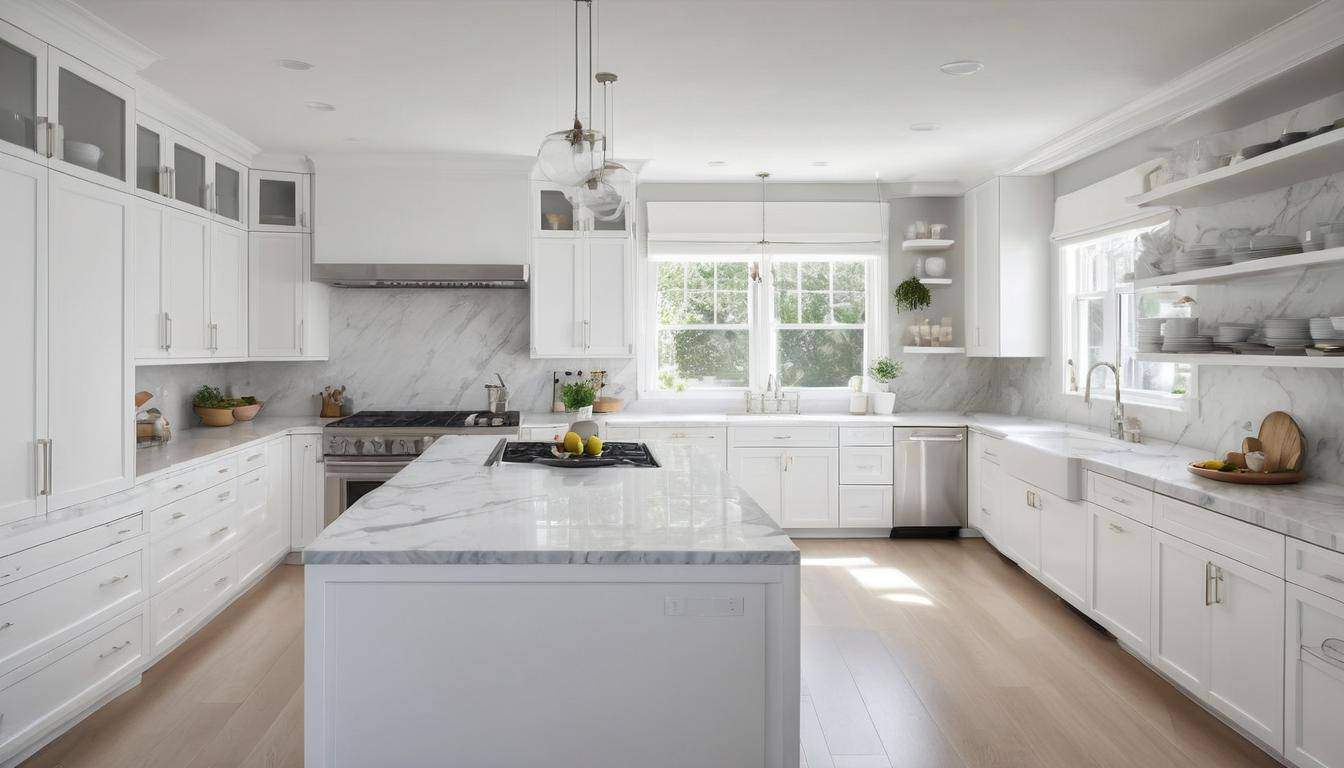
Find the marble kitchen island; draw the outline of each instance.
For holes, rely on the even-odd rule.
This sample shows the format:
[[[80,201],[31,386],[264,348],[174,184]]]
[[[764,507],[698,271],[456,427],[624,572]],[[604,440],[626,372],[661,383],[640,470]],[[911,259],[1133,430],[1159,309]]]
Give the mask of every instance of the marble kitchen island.
[[[731,480],[712,456],[690,445],[651,444],[660,468],[617,467],[565,469],[511,463],[483,466],[498,437],[449,437],[440,441],[386,484],[359,500],[305,549],[305,761],[307,766],[678,766],[798,766],[799,757],[799,552],[782,530]]]

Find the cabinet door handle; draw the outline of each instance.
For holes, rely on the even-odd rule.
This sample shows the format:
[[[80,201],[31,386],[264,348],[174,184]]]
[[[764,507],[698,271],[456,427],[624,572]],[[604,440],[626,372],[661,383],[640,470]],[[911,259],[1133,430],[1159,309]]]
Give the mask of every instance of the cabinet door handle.
[[[222,585],[228,581],[228,576],[222,576],[214,582],[215,586],[219,586]]]
[[[50,439],[40,437],[36,442],[38,457],[40,465],[37,470],[38,496],[48,496],[52,494],[50,468]]]
[[[254,454],[246,458],[245,461],[249,462],[258,460],[265,454],[257,453],[259,454]]]
[[[169,196],[169,169],[166,165],[161,167],[159,173],[159,194],[166,197]]]
[[[169,196],[176,199],[176,183],[175,168],[169,168],[169,188],[170,186]]]
[[[173,613],[172,615],[175,616],[182,614],[185,610],[185,608],[183,607],[178,607]]]
[[[49,120],[47,116],[36,116],[36,121],[41,125],[41,129],[35,132],[35,140],[38,145],[36,149],[37,153],[41,156],[50,159],[52,156],[52,147],[54,143],[53,134],[53,125]]]
[[[11,627],[15,624],[11,621],[5,621],[0,627],[0,632]]]
[[[1321,652],[1327,658],[1339,664],[1344,664],[1344,639],[1336,638],[1327,638],[1321,642]]]
[[[1127,529],[1113,522],[1109,522],[1108,526],[1113,532],[1120,533],[1125,533]]]
[[[306,210],[301,210],[299,214],[299,223],[300,227],[304,228],[308,228],[307,218],[307,214]]]
[[[1211,592],[1212,584],[1212,563],[1206,561],[1205,576],[1205,595],[1204,600],[1206,606],[1211,606],[1213,603]]]
[[[208,183],[205,188],[205,198],[204,202],[208,211],[212,213],[217,213],[217,200],[214,183]]]
[[[165,348],[170,350],[172,346],[172,339],[173,323],[170,313],[165,312],[166,341]]]
[[[1118,503],[1128,505],[1132,503],[1130,500],[1121,497],[1115,496],[1111,496],[1112,500]]]
[[[104,587],[111,586],[126,580],[129,578],[129,574],[124,574],[112,578],[99,584],[99,587]]]
[[[175,520],[181,519],[187,516],[187,513],[181,512],[174,512],[170,517],[170,519]]]
[[[1321,577],[1328,581],[1339,584],[1344,584],[1344,578],[1331,574],[1323,574]]]
[[[185,484],[184,484],[178,483],[180,484],[175,485],[171,490],[175,492],[181,490],[185,488]]]
[[[226,532],[230,530],[230,526],[224,526],[210,533],[211,537],[217,536]]]
[[[127,528],[129,529],[122,529],[117,531],[117,535],[124,535],[132,532],[132,529]]]
[[[1222,587],[1224,579],[1223,570],[1220,566],[1214,566],[1214,598],[1213,603],[1222,605],[1223,601]]]
[[[55,159],[64,161],[64,130],[63,125],[57,123],[53,125],[55,139],[50,151],[54,152]]]
[[[232,468],[226,467],[218,469],[217,474],[226,474],[230,472]]]
[[[788,440],[793,437],[789,435],[777,435],[772,438],[778,440]]]
[[[123,643],[115,645],[106,652],[99,654],[99,659],[103,659],[113,655],[127,648],[131,645],[131,641],[129,639]]]

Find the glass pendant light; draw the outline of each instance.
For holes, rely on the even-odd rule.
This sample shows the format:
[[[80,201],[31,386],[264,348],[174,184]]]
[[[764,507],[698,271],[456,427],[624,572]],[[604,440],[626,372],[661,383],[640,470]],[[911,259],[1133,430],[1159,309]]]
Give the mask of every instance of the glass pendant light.
[[[605,128],[605,136],[602,142],[602,164],[585,182],[579,194],[585,200],[583,204],[597,220],[607,222],[616,221],[623,215],[628,193],[634,187],[634,176],[625,165],[608,158],[609,152],[614,153],[614,133],[613,126],[614,98],[609,98],[609,87],[618,80],[617,75],[609,72],[598,72],[594,79],[603,86],[603,100]]]
[[[575,35],[574,46],[575,80],[574,103],[574,115],[572,128],[551,133],[546,136],[538,152],[537,158],[539,171],[549,180],[562,186],[575,187],[585,182],[599,166],[597,159],[597,143],[603,140],[599,133],[590,129],[585,129],[579,116],[579,5],[586,3],[588,10],[589,74],[592,68],[592,9],[591,0],[575,0],[574,24]],[[591,88],[589,98],[589,114],[591,118]]]

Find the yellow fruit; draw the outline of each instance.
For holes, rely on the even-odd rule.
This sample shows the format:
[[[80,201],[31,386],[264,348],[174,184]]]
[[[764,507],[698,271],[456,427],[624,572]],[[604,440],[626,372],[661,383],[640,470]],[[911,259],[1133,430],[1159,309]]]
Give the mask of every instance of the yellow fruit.
[[[1225,462],[1219,458],[1205,461],[1199,463],[1198,466],[1205,469],[1218,470],[1222,470],[1223,466]]]
[[[569,453],[578,454],[582,454],[584,449],[582,438],[576,432],[570,431],[565,434],[563,441],[564,450]]]
[[[589,437],[586,446],[586,451],[589,456],[597,456],[601,454],[603,448],[603,444],[599,437],[595,435]]]

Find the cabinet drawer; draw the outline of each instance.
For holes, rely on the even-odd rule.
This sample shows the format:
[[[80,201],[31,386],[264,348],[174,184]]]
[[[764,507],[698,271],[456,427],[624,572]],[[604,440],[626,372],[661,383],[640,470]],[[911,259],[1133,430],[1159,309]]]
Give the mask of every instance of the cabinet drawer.
[[[24,550],[0,559],[0,587],[8,585],[26,577],[71,561],[99,550],[141,535],[144,531],[144,514],[138,513]]]
[[[982,458],[996,464],[1000,463],[1000,458],[1003,452],[1002,448],[1003,440],[999,438],[977,433],[979,438],[976,442],[977,444],[977,455]]]
[[[728,429],[730,447],[783,447],[787,446],[800,447],[836,447],[838,443],[838,427],[790,426],[735,426]]]
[[[254,470],[241,476],[238,481],[238,491],[240,507],[244,514],[255,512],[265,505],[267,494],[266,472],[264,468]]]
[[[153,500],[152,507],[162,507],[238,476],[239,458],[235,455],[225,457],[186,471],[174,474],[151,482]]]
[[[891,446],[893,442],[893,432],[891,427],[887,426],[880,427],[841,427],[839,437],[841,446]]]
[[[677,427],[673,428],[661,427],[643,427],[638,430],[639,439],[646,440],[679,441],[704,441],[716,444],[722,444],[725,439],[725,429],[712,427]]]
[[[236,459],[237,472],[241,475],[266,466],[266,446],[262,444],[253,446],[238,453]]]
[[[0,678],[0,712],[5,713],[0,725],[0,758],[9,757],[52,726],[74,715],[126,678],[139,672],[143,658],[144,625],[142,612],[138,612],[127,618],[113,621],[54,650],[28,665]]]
[[[1154,492],[1096,473],[1089,472],[1086,493],[1086,500],[1151,526],[1153,517]]]
[[[641,430],[636,427],[627,427],[613,426],[605,428],[603,439],[608,441],[631,442],[637,441],[641,439]],[[538,430],[533,430],[534,434]]]
[[[892,446],[878,447],[845,446],[840,449],[840,483],[848,484],[890,485],[893,481],[893,450]]]
[[[839,526],[844,527],[870,527],[889,528],[892,524],[892,490],[890,486],[852,486],[842,485],[839,489]]]
[[[1258,527],[1182,501],[1159,495],[1156,499],[1154,527],[1278,577],[1284,577],[1285,537],[1281,534]]]
[[[1303,586],[1344,603],[1344,554],[1295,539],[1287,538],[1286,543],[1287,552],[1285,567],[1285,577],[1288,581]]]
[[[167,588],[191,572],[201,563],[222,551],[238,538],[237,504],[232,504],[168,537],[153,543],[151,553],[151,582],[155,593]]]
[[[145,555],[142,540],[88,556],[0,590],[0,672],[8,671],[55,647],[144,598]]]
[[[238,499],[237,480],[232,480],[155,510],[151,513],[150,526],[152,539],[158,540],[189,527],[199,520],[236,503]]]
[[[190,579],[168,591],[155,596],[151,603],[152,625],[151,639],[156,657],[179,639],[183,633],[226,599],[237,582],[236,564],[234,554],[230,553],[209,564]]]

